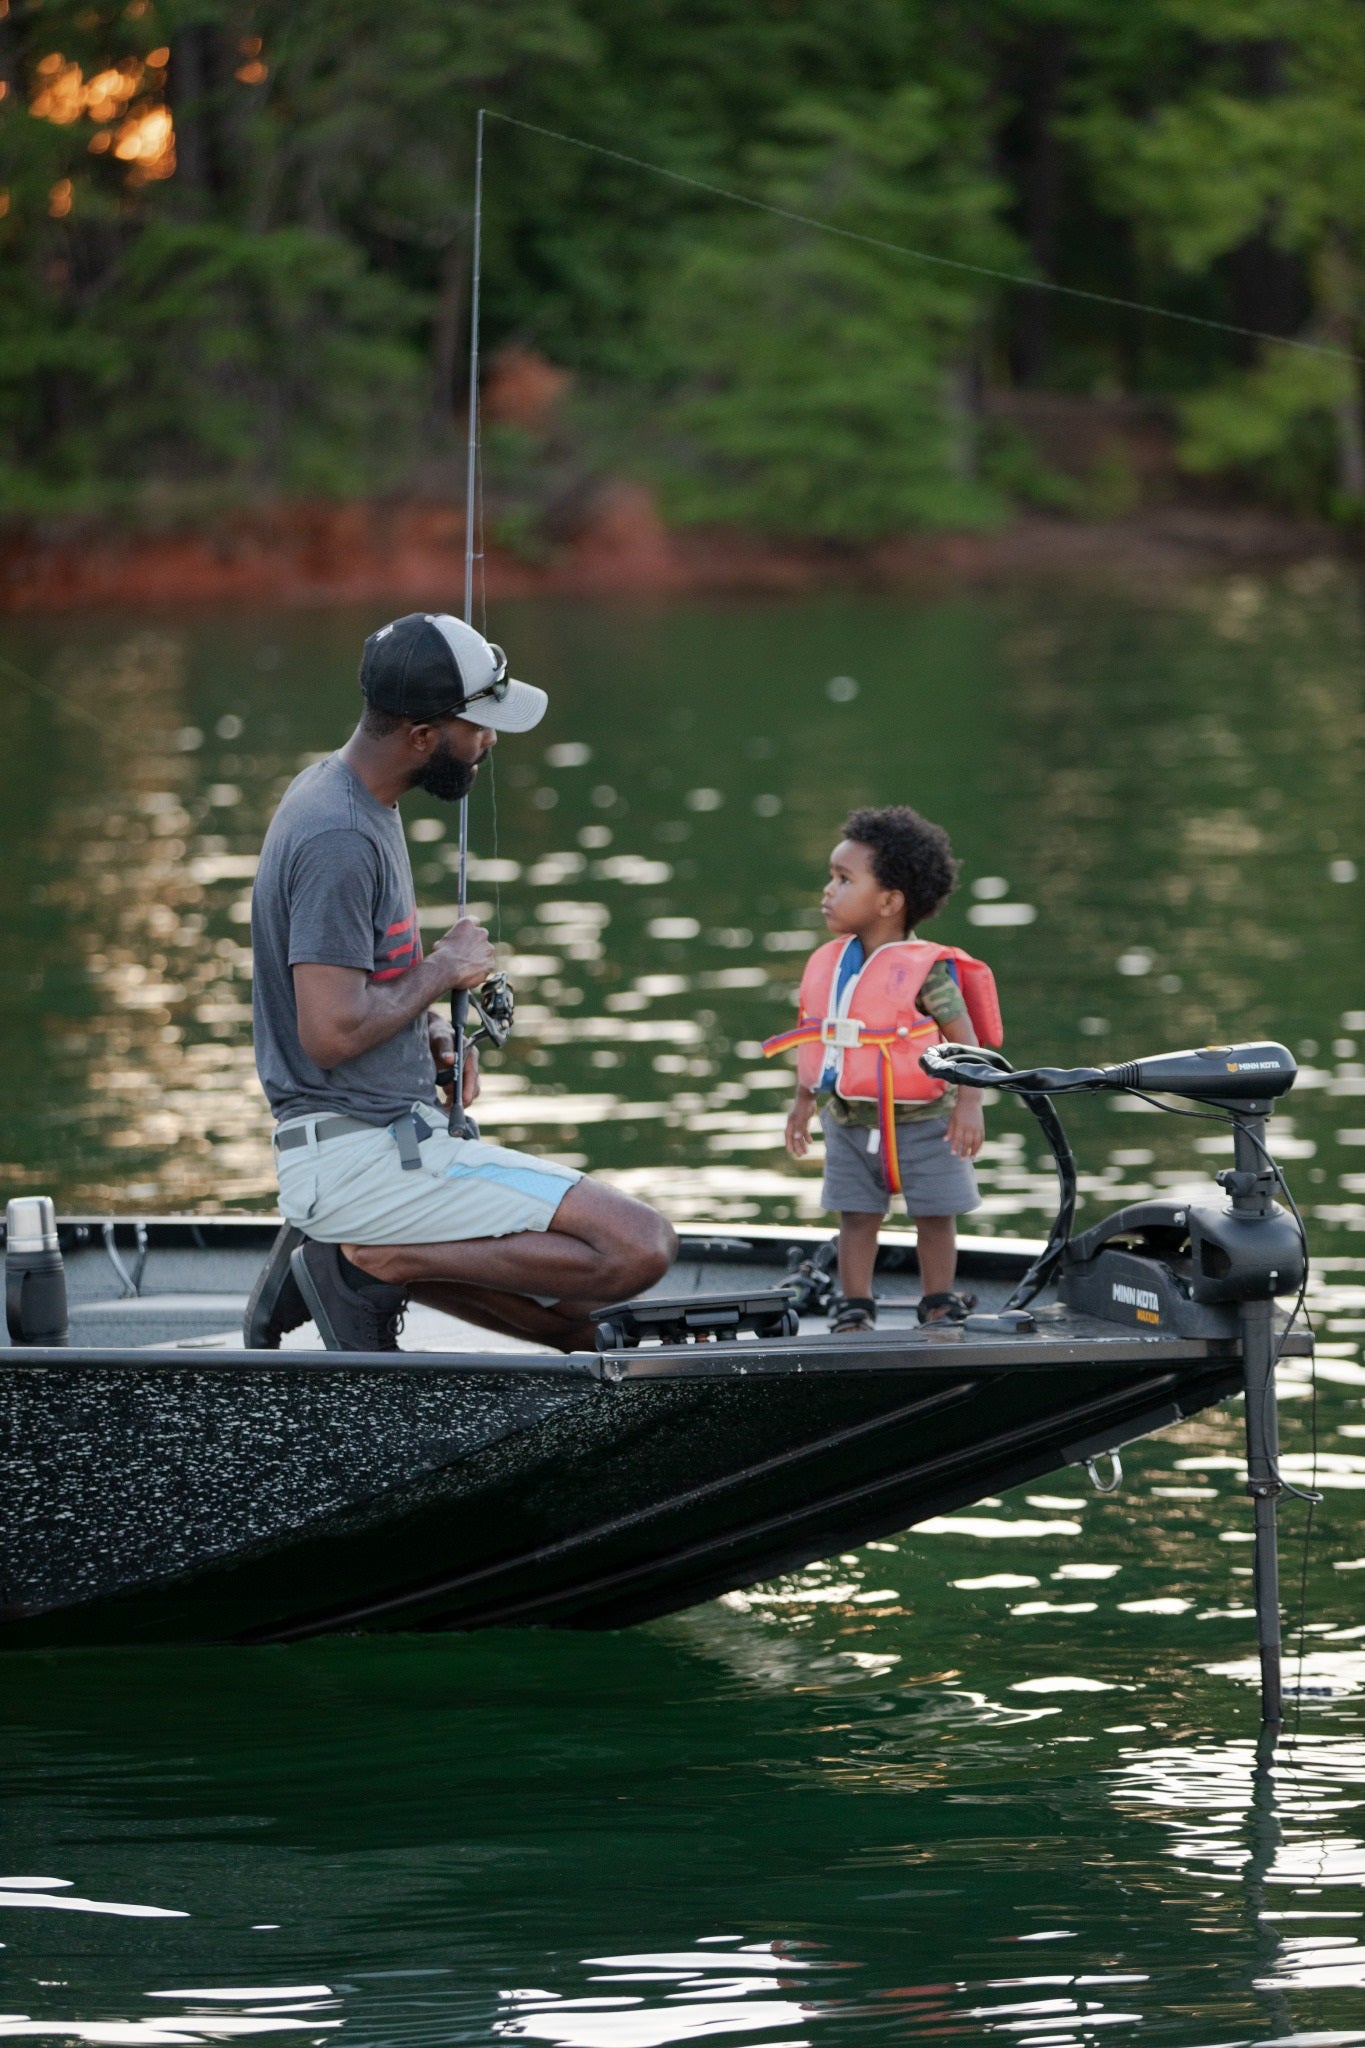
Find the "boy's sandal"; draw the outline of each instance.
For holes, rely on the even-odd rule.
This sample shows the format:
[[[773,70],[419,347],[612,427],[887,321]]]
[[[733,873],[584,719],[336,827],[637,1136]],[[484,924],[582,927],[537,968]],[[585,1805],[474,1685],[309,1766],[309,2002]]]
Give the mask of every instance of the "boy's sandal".
[[[936,1321],[962,1323],[977,1305],[977,1297],[953,1292],[937,1292],[923,1296],[917,1305],[918,1320],[920,1324]],[[942,1310],[942,1315],[933,1315],[934,1310]]]
[[[838,1299],[834,1305],[830,1326],[831,1334],[846,1334],[873,1330],[876,1326],[876,1304],[872,1298],[849,1297]]]

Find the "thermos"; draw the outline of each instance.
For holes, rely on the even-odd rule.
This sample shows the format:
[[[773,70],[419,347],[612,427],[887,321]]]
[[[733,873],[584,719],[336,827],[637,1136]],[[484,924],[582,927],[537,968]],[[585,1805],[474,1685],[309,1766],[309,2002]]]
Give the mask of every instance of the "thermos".
[[[68,1318],[65,1276],[57,1235],[54,1203],[47,1196],[11,1199],[6,1206],[6,1317],[10,1340],[16,1346],[66,1346],[68,1338]]]

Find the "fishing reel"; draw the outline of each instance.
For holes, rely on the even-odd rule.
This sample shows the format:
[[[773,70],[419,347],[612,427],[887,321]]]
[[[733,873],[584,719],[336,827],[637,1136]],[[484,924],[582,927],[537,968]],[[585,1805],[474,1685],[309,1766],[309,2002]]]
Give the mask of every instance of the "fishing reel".
[[[506,974],[499,972],[489,977],[477,992],[470,991],[470,1005],[479,1019],[478,1027],[468,1036],[467,1044],[473,1045],[485,1038],[497,1050],[504,1046],[513,1028],[515,1004],[514,990]]]
[[[506,974],[499,972],[489,977],[478,990],[468,992],[468,1003],[478,1020],[476,1027],[467,1033],[465,1039],[466,1051],[484,1039],[496,1049],[504,1047],[513,1029],[515,1002],[514,990]],[[452,1086],[454,1079],[454,1065],[438,1068],[435,1079],[440,1087]]]

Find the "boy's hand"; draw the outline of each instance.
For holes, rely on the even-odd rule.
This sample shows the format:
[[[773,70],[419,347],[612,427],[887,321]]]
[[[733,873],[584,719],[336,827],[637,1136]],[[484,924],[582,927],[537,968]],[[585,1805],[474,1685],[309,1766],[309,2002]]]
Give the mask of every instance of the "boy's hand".
[[[809,1126],[814,1106],[814,1096],[809,1090],[799,1089],[787,1117],[785,1137],[786,1148],[790,1156],[799,1160],[807,1155],[810,1147]]]
[[[955,1155],[969,1161],[976,1158],[984,1141],[984,1118],[978,1091],[962,1088],[957,1103],[949,1118],[944,1141]]]
[[[960,1085],[955,1107],[949,1117],[943,1141],[955,1155],[969,1161],[977,1156],[984,1141],[984,1119],[979,1090]],[[945,1040],[975,1047],[979,1042],[969,1018],[965,1016],[939,1024]]]

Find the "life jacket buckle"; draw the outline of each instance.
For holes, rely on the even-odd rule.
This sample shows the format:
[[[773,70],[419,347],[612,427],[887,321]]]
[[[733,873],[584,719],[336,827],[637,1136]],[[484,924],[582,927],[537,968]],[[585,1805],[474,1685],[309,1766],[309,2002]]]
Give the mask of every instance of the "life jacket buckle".
[[[824,1046],[839,1049],[857,1049],[861,1043],[861,1037],[864,1027],[861,1020],[845,1017],[825,1018],[821,1024],[821,1042]]]

